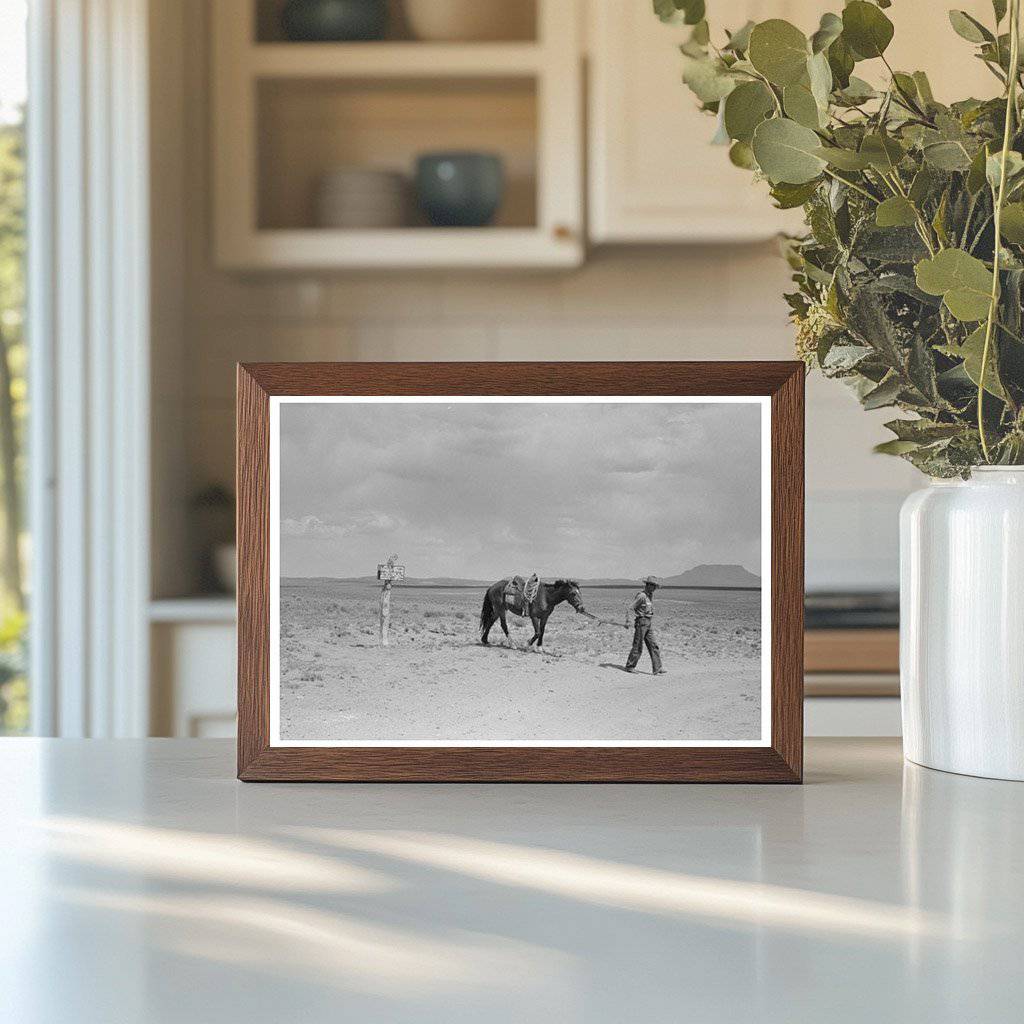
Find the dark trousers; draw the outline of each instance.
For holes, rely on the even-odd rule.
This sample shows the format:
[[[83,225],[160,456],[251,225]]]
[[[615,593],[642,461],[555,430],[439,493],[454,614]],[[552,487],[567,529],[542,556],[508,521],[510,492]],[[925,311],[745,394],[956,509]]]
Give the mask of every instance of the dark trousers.
[[[652,663],[652,671],[656,673],[662,668],[660,650],[652,631],[652,620],[648,618],[637,617],[635,621],[635,628],[632,646],[627,660],[626,667],[632,669],[638,664],[645,644]]]

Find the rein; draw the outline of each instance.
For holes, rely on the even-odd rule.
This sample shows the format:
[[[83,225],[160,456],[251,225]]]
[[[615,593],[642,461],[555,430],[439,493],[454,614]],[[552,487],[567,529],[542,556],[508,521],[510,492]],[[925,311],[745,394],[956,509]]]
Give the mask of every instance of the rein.
[[[580,609],[578,613],[600,624],[616,627],[617,628],[623,625],[622,623],[618,623],[602,619],[595,615],[584,610]],[[627,624],[626,628],[629,628]]]

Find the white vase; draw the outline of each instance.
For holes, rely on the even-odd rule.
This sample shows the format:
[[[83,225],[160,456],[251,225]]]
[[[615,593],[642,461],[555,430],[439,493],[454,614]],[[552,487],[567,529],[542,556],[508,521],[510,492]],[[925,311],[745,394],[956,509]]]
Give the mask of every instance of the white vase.
[[[901,512],[901,624],[900,655],[904,753],[909,760],[928,767],[963,774],[1024,781],[1024,467],[985,467],[975,469],[970,480],[938,481],[908,497]]]

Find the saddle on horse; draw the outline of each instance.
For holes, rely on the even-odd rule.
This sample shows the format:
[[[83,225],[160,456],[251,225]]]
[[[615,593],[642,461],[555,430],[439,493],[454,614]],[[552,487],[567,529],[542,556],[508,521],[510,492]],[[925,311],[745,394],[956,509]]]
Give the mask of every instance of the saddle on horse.
[[[538,575],[534,573],[527,579],[520,575],[516,575],[510,578],[505,587],[504,594],[504,601],[506,608],[516,614],[524,617],[529,615],[532,603],[539,592],[540,582]]]

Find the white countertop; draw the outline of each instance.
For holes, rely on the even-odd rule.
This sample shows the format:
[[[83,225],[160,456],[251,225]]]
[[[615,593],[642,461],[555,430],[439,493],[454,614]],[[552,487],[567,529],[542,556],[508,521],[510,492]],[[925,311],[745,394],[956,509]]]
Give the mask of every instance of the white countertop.
[[[80,741],[0,740],[0,1020],[3,1024],[163,1022],[446,1022],[757,1022],[1004,1022],[1019,1018],[1024,1001],[1024,785],[946,775],[902,763],[897,740],[810,740],[805,786],[243,785],[233,780],[234,745],[224,741]]]

